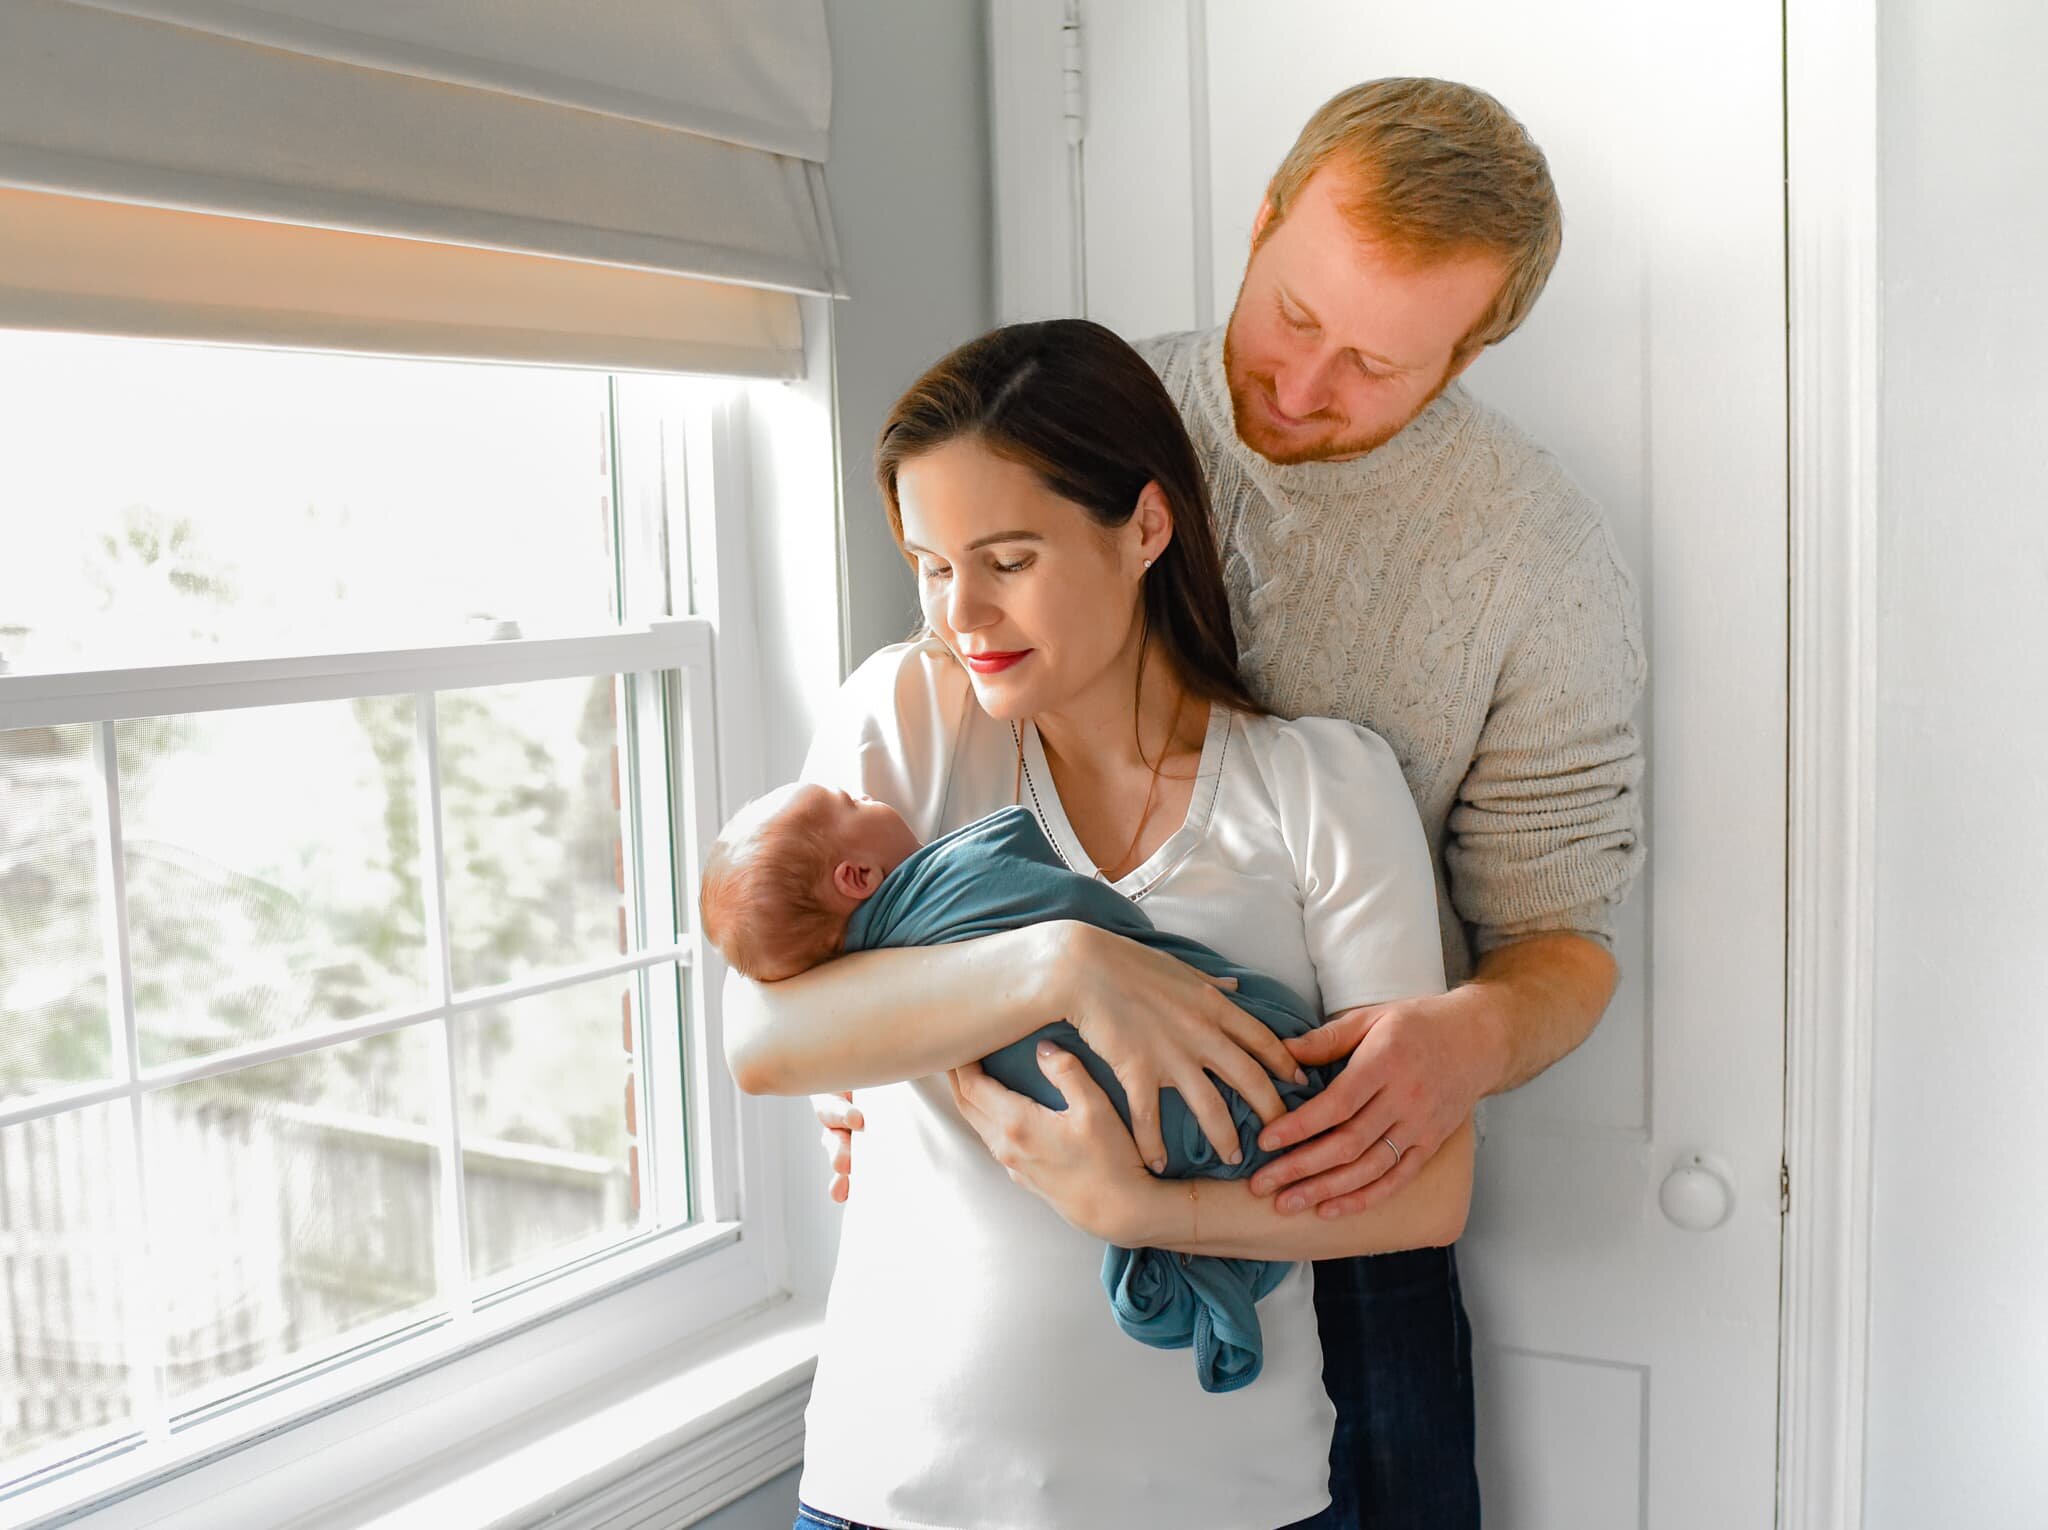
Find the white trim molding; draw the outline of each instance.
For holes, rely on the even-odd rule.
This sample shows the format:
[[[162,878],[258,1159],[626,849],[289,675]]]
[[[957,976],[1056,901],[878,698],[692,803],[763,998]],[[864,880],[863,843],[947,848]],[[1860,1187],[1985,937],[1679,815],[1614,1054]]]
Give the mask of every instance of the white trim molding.
[[[1868,1355],[1873,994],[1876,611],[1879,367],[1877,7],[1874,0],[1786,0],[1790,655],[1786,1157],[1790,1178],[1782,1285],[1779,1527],[1783,1530],[1858,1530],[1862,1522]]]

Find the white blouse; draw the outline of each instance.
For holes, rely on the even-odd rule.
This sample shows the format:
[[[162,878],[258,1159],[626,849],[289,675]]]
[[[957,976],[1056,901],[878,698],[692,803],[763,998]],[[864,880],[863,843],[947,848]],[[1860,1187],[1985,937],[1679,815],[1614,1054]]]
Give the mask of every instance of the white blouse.
[[[1334,1412],[1323,1389],[1310,1264],[1299,1264],[1259,1306],[1266,1360],[1259,1380],[1237,1392],[1203,1393],[1187,1353],[1146,1348],[1117,1329],[1099,1279],[1103,1248],[1009,1178],[955,1108],[945,1076],[855,1092],[864,1120],[810,1407],[801,1497],[820,1511],[897,1530],[1118,1530],[1169,1523],[1190,1530],[1271,1530],[1327,1505],[1327,1462]],[[1138,900],[1154,922],[1281,979],[1321,1013],[1444,989],[1434,881],[1423,832],[1393,753],[1375,734],[1344,721],[1257,719],[1214,706],[1186,822],[1116,887]],[[805,761],[804,778],[869,793],[896,806],[925,841],[1018,800],[1034,809],[1059,853],[1076,871],[1099,876],[1064,814],[1034,728],[993,721],[977,705],[964,672],[939,643],[886,647],[849,678]]]

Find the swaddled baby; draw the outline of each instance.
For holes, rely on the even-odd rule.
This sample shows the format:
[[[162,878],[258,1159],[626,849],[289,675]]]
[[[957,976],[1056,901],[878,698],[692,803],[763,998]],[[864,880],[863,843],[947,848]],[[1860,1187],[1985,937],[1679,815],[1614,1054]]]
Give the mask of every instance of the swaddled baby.
[[[1104,883],[1064,867],[1033,815],[1021,807],[1008,807],[922,846],[900,815],[883,803],[806,783],[771,793],[734,816],[707,858],[700,899],[704,933],[736,969],[762,982],[792,976],[843,952],[958,942],[1046,920],[1080,919],[1166,952],[1213,976],[1237,978],[1232,1000],[1284,1039],[1312,1030],[1320,1021],[1291,989],[1264,974],[1234,964],[1203,944],[1157,929],[1137,905]],[[1194,1347],[1200,1384],[1208,1391],[1231,1391],[1256,1379],[1263,1361],[1255,1303],[1286,1275],[1287,1263],[1109,1248],[1102,1275],[1119,1326],[1138,1340],[1159,1348]],[[1162,1091],[1160,1114],[1168,1161],[1163,1177],[1244,1178],[1272,1156],[1257,1149],[1260,1118],[1232,1089],[1218,1085],[1238,1131],[1241,1159],[1235,1166],[1222,1160],[1175,1089]],[[1065,1104],[1038,1066],[1035,1045],[1046,1039],[1077,1056],[1129,1124],[1128,1098],[1112,1071],[1065,1021],[1059,1020],[981,1059],[990,1076],[1052,1109]],[[1310,1067],[1308,1085],[1274,1081],[1289,1109],[1322,1089],[1328,1074]]]

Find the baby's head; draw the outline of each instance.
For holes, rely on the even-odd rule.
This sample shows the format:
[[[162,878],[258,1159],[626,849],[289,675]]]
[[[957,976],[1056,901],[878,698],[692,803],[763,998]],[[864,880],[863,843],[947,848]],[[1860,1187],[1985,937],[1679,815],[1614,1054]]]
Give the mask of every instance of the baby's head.
[[[850,916],[891,871],[920,847],[917,838],[902,817],[885,803],[812,784],[781,788],[749,803],[725,827],[707,858],[700,891],[700,911],[705,935],[738,971],[759,981],[774,981],[804,972],[841,952]]]

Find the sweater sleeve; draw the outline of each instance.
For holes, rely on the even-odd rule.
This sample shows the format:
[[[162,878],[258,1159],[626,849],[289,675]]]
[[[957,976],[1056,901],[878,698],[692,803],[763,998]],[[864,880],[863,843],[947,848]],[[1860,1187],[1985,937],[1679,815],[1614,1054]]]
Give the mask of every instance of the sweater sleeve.
[[[1634,586],[1605,527],[1595,522],[1533,605],[1531,618],[1507,655],[1471,766],[1449,815],[1445,859],[1452,904],[1472,929],[1480,954],[1532,934],[1572,931],[1611,946],[1612,918],[1636,879],[1644,856],[1639,791],[1643,760],[1633,715],[1645,683],[1646,669]]]

